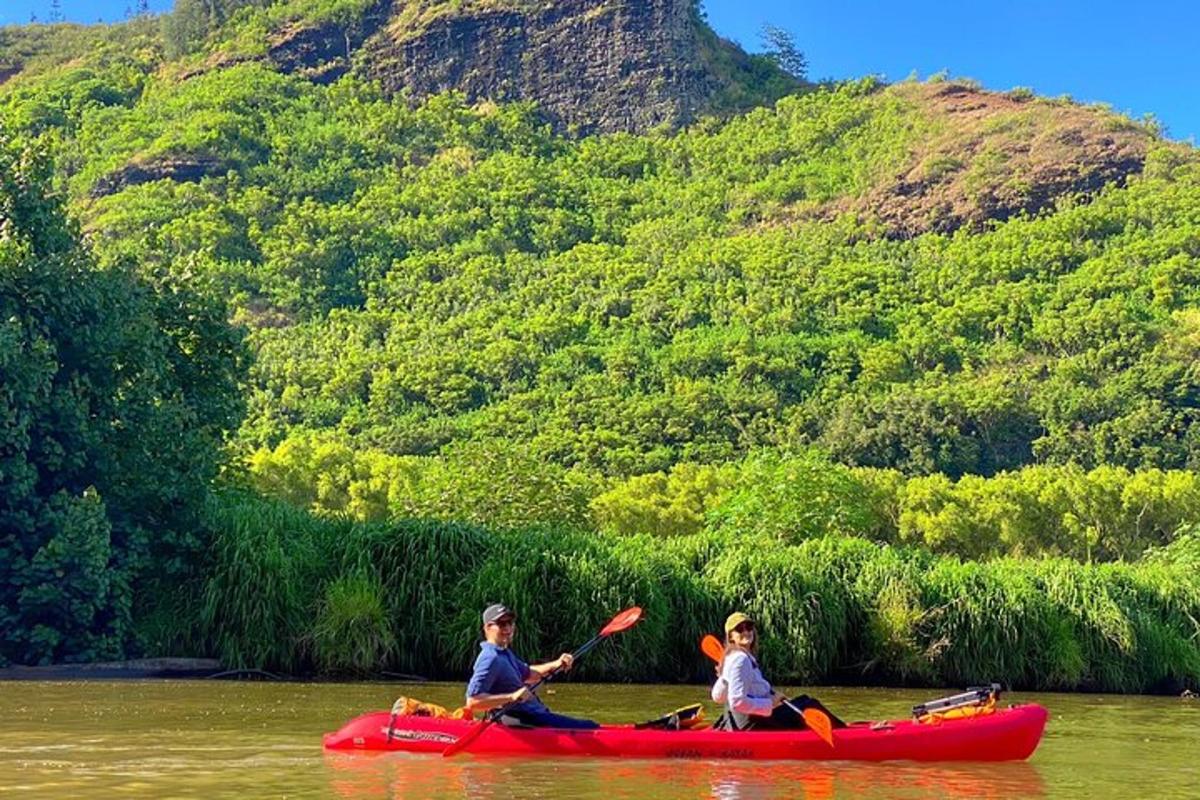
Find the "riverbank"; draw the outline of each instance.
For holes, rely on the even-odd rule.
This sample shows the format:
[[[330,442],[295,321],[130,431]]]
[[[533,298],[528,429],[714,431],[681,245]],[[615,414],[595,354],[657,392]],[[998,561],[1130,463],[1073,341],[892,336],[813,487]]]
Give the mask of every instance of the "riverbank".
[[[407,686],[425,684],[438,685],[425,676],[387,672],[363,675],[350,680],[343,677],[312,675],[282,675],[254,669],[228,669],[213,659],[167,658],[163,659],[138,659],[121,662],[103,662],[91,664],[69,664],[38,666],[12,666],[0,669],[0,682],[51,683],[101,681],[131,681],[214,680],[248,682],[271,682],[295,684],[391,684]],[[846,690],[865,689],[902,691],[951,689],[952,687],[893,686],[862,684],[826,684],[821,689]],[[1184,688],[1177,695],[1181,701],[1200,701],[1200,693]],[[645,684],[664,688],[689,685],[677,682]],[[540,694],[548,696],[556,694],[557,688],[547,687]],[[604,684],[574,681],[574,686],[596,686]],[[1174,692],[1166,691],[1149,694],[1164,696],[1176,696]],[[1074,694],[1100,694],[1100,692],[1080,690]]]
[[[0,668],[0,681],[75,681],[128,679],[132,680],[149,679],[179,679],[215,677],[227,671],[219,660],[203,658],[152,658],[110,662],[32,666],[18,665]]]
[[[217,659],[180,657],[138,659],[116,662],[105,662],[35,666],[16,665],[0,668],[0,681],[21,681],[30,682],[53,681],[171,680],[204,679],[292,682],[320,682],[321,676],[309,674],[285,675],[252,668],[228,669]],[[382,672],[372,675],[360,676],[360,680],[375,682],[420,683],[429,681],[424,676],[389,672]]]

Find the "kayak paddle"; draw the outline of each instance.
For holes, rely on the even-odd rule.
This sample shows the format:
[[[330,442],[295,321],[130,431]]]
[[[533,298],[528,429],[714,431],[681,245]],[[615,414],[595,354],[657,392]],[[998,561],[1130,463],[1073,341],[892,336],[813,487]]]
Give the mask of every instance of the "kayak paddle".
[[[784,699],[783,703],[803,719],[805,723],[814,733],[831,747],[834,747],[832,732],[832,724],[827,714],[816,708],[799,709],[790,700]],[[700,647],[703,653],[716,663],[720,664],[724,656],[724,647],[715,636],[709,634],[703,637]]]
[[[610,635],[626,630],[641,620],[643,612],[640,607],[635,606],[623,611],[610,620],[595,637],[577,649],[573,654],[573,660],[577,660]],[[480,723],[470,730],[449,746],[442,753],[443,757],[451,757],[467,748],[494,722],[519,702],[510,702],[493,711],[487,713]],[[557,670],[543,677],[527,688],[533,693],[543,683],[549,680],[557,674]]]
[[[709,634],[704,636],[701,642],[701,649],[704,654],[715,663],[721,664],[724,656],[724,645],[713,635]]]

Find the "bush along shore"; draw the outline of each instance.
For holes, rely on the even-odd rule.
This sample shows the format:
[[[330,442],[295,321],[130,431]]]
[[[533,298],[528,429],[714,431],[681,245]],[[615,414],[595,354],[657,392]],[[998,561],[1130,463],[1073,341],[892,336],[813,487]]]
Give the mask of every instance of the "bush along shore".
[[[317,516],[285,503],[229,491],[211,501],[206,516],[213,533],[207,576],[158,594],[159,604],[141,617],[140,632],[149,649],[200,649],[232,667],[255,667],[294,674],[365,675],[391,671],[451,679],[464,677],[476,652],[478,609],[499,599],[521,611],[521,652],[545,655],[589,638],[605,616],[635,602],[645,608],[648,618],[616,647],[601,648],[579,671],[585,680],[656,681],[704,680],[709,672],[696,643],[736,607],[757,617],[764,633],[763,662],[777,681],[796,684],[835,682],[952,686],[996,680],[1020,689],[1171,693],[1200,685],[1200,577],[1186,556],[1165,550],[1137,563],[1085,564],[1062,558],[974,561],[848,536],[822,536],[792,544],[714,532],[675,537],[607,536],[561,528],[498,529],[430,520],[372,522]],[[1190,536],[1175,544],[1179,551],[1194,549]]]

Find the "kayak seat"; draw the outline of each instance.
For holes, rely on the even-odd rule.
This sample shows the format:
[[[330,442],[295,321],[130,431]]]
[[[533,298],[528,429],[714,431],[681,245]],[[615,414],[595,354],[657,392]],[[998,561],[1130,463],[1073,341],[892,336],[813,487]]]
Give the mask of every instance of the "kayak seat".
[[[688,706],[682,707],[662,716],[649,721],[634,724],[634,730],[658,729],[663,730],[687,730],[702,726],[704,722],[704,708],[699,702]]]

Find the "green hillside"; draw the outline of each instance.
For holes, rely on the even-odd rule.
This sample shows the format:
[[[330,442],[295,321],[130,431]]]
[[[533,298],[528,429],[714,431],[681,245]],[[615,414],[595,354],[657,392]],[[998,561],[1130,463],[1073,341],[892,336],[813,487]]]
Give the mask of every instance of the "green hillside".
[[[169,588],[131,566],[127,583],[153,599],[107,612],[132,620],[102,649],[86,638],[20,639],[0,656],[21,661],[188,648],[286,669],[339,668],[336,630],[319,650],[305,629],[254,654],[246,643],[274,613],[251,595],[238,622],[217,621],[212,605],[224,586],[303,582],[305,590],[282,600],[302,628],[317,610],[355,602],[381,633],[363,659],[441,672],[454,658],[412,665],[394,652],[389,577],[326,540],[343,524],[373,542],[424,537],[387,527],[403,516],[440,520],[437,536],[513,536],[532,525],[600,544],[544,549],[546,564],[577,564],[572,580],[593,587],[580,553],[606,564],[654,551],[653,537],[673,537],[706,576],[663,603],[756,603],[737,584],[743,549],[776,552],[756,568],[785,582],[785,555],[830,536],[874,540],[881,556],[828,543],[841,570],[882,558],[898,592],[872,598],[848,571],[811,590],[852,609],[828,630],[834,661],[787,661],[794,678],[840,675],[879,649],[878,678],[938,681],[998,671],[1028,685],[1146,689],[1200,680],[1195,628],[1200,587],[1187,572],[1200,498],[1200,155],[1108,109],[977,87],[969,81],[786,83],[772,66],[720,43],[696,16],[698,61],[712,69],[707,115],[686,126],[580,137],[549,123],[536,99],[500,103],[452,92],[416,100],[373,79],[380,38],[407,42],[449,14],[472,20],[503,8],[529,15],[551,4],[305,2],[234,6],[179,33],[195,8],[114,28],[38,26],[0,30],[0,117],[14,164],[37,149],[55,165],[49,183],[78,225],[80,255],[98,275],[127,275],[153,297],[185,296],[229,322],[216,327],[163,322],[183,391],[239,363],[232,341],[241,336],[252,355],[236,394],[214,379],[203,415],[226,430],[189,445],[224,467],[219,485],[284,499],[311,512],[290,544],[258,526],[242,493],[209,497],[198,543],[163,550],[187,575]],[[1054,591],[1055,609],[1065,651],[1052,676],[929,650],[958,624],[921,617],[974,568],[974,558],[998,591]],[[347,53],[292,69],[273,44],[334,25]],[[61,490],[114,492],[110,524],[150,533],[191,522],[123,519],[121,491],[82,471]],[[0,609],[18,627],[45,624],[12,590]],[[243,575],[255,537],[272,537],[280,558]],[[656,573],[641,565],[604,590],[623,597]],[[1116,625],[1127,643],[1111,653],[1088,625]],[[838,639],[867,619],[900,627],[862,639]],[[46,543],[33,534],[12,551],[31,564]],[[1152,547],[1151,562],[1115,571],[1076,562],[1138,561]],[[781,588],[765,605],[784,617],[796,599]],[[1100,605],[1071,605],[1064,580]],[[917,581],[914,567],[945,570],[945,578]],[[668,656],[652,677],[686,672]],[[1020,560],[1045,555],[1065,560],[1037,568]],[[24,483],[23,498],[51,491]]]
[[[1092,123],[1148,160],[1146,167],[1087,196],[1067,192],[1046,202],[1030,180],[1037,167],[1003,155],[1051,134],[1058,108],[1039,100],[999,113],[977,151],[943,176],[945,203],[963,208],[957,232],[908,236],[923,210],[915,198],[901,230],[884,217],[894,176],[951,159],[944,121],[924,107],[929,87],[858,84],[818,91],[729,122],[668,135],[567,140],[548,134],[527,108],[467,109],[449,97],[411,112],[348,80],[325,90],[248,65],[195,79],[133,107],[106,108],[72,145],[81,170],[67,179],[100,256],[163,263],[181,256],[221,284],[258,351],[243,443],[274,446],[293,429],[336,430],[358,444],[397,454],[431,455],[450,442],[481,438],[525,441],[546,460],[620,476],[668,468],[676,462],[734,459],[757,447],[819,445],[846,463],[927,472],[988,474],[1037,462],[1181,468],[1196,464],[1194,343],[1195,263],[1190,254],[1196,196],[1194,157],[1099,111]],[[213,172],[198,182],[128,182],[162,164]],[[976,219],[1003,188],[1016,194],[1007,223]],[[1051,206],[1032,218],[1020,212],[1031,201]]]

